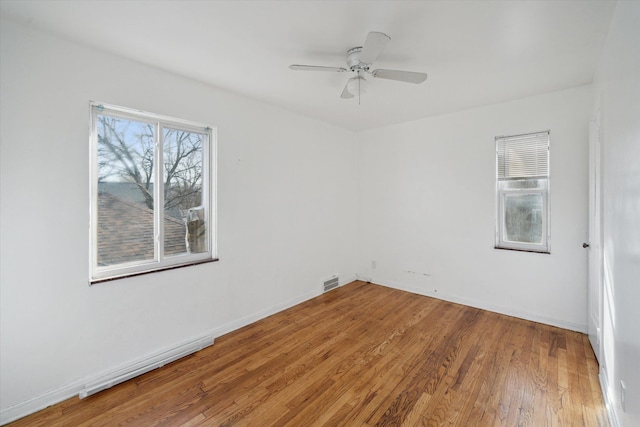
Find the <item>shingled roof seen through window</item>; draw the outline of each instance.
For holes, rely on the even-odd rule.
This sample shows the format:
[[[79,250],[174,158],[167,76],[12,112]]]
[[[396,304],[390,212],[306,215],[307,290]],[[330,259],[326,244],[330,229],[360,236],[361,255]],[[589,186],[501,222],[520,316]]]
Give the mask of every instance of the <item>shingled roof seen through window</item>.
[[[142,204],[128,202],[106,192],[100,192],[98,196],[98,266],[105,266],[134,261],[153,260],[154,256],[154,224],[153,211]],[[165,227],[165,255],[175,255],[187,252],[185,239],[186,229],[184,222],[171,216],[165,215],[164,219]]]

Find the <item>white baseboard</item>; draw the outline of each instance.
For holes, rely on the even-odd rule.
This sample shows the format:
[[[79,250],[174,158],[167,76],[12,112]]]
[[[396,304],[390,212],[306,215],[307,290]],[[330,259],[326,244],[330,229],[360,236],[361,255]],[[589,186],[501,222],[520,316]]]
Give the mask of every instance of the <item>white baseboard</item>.
[[[5,409],[0,412],[0,425],[6,424],[72,397],[76,395],[83,398],[145,373],[205,348],[214,343],[214,337],[206,335],[197,339],[182,343],[155,353],[148,356],[93,376],[82,379]]]
[[[284,301],[269,308],[243,317],[234,321],[221,326],[209,331],[211,335],[218,337],[248,325],[262,319],[292,307],[322,294],[322,290],[319,286],[318,289],[297,296]],[[345,278],[340,278],[339,283],[339,287],[357,280],[359,280],[356,275],[352,275]]]
[[[365,276],[357,274],[355,276],[355,280],[357,280],[365,282],[372,282],[372,278],[370,277]]]
[[[269,308],[243,317],[211,330],[200,337],[187,343],[181,343],[171,348],[153,354],[149,356],[96,375],[79,380],[10,407],[0,411],[0,425],[4,425],[72,397],[81,395],[104,385],[103,390],[109,387],[127,379],[133,378],[132,373],[141,374],[178,358],[186,356],[189,345],[200,342],[213,344],[213,340],[218,337],[315,297],[323,293],[319,285],[317,290],[311,291],[286,300]],[[355,280],[355,276],[340,281],[340,286]],[[204,344],[201,348],[208,346]]]
[[[357,275],[352,275],[345,278],[346,279],[341,279],[340,282],[340,286],[350,283],[357,280],[360,280]]]
[[[181,358],[194,353],[213,344],[214,342],[214,337],[210,335],[206,335],[194,340],[180,344],[169,349],[159,352],[135,362],[127,364],[121,367],[96,376],[89,380],[79,394],[79,398],[84,398],[104,390],[150,371],[161,367]]]
[[[616,414],[609,387],[607,375],[605,370],[601,368],[598,376],[603,397],[609,421],[611,427],[620,427],[620,424]]]
[[[246,316],[213,329],[208,332],[216,337],[221,336],[272,315],[303,302],[322,294],[320,287],[318,290],[305,293],[275,305],[271,307]]]
[[[484,303],[458,296],[440,292],[429,292],[423,289],[406,285],[395,281],[378,280],[377,278],[369,278],[369,282],[417,294],[477,308],[506,315],[562,328],[587,334],[587,324],[579,324],[558,319],[542,316],[536,313],[516,310],[511,307],[506,307],[488,303]],[[359,280],[365,280],[364,278]]]
[[[80,380],[55,389],[43,394],[0,411],[0,425],[4,425],[30,414],[46,408],[52,405],[60,402],[79,394],[84,386],[84,381]]]

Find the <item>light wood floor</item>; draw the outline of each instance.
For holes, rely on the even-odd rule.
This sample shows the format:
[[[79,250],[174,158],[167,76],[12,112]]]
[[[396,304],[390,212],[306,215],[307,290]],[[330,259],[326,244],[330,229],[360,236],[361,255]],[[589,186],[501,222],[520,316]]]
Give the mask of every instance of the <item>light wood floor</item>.
[[[149,425],[192,426],[447,426],[604,426],[608,425],[597,376],[597,363],[585,335],[574,332],[361,282],[355,282],[217,339],[214,345],[200,352],[83,400],[73,398],[16,422],[11,425],[81,426]]]

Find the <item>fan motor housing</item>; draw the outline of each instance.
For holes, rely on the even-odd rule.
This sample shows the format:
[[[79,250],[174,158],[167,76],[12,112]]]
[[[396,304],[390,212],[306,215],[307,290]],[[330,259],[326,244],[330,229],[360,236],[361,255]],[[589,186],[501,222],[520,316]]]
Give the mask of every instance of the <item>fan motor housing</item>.
[[[347,64],[350,68],[351,71],[357,71],[361,70],[366,71],[369,69],[369,64],[365,64],[360,61],[360,54],[362,50],[362,47],[354,47],[347,52],[346,60]]]

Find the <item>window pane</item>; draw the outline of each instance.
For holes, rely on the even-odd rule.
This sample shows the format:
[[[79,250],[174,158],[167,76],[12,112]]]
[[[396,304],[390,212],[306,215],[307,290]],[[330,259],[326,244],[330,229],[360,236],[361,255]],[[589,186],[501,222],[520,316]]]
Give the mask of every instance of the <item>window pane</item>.
[[[164,247],[166,256],[190,253],[199,253],[207,251],[207,236],[202,194],[203,172],[203,142],[205,135],[194,132],[164,128],[164,151],[163,155],[164,169]]]
[[[541,244],[542,242],[543,223],[542,219],[543,205],[543,199],[542,194],[529,194],[525,195],[505,195],[504,204],[504,211],[505,217],[504,228],[505,226],[505,241]]]
[[[154,259],[153,163],[154,159],[154,126],[149,123],[99,114],[97,118],[98,148],[98,202],[97,246],[98,267]]]

